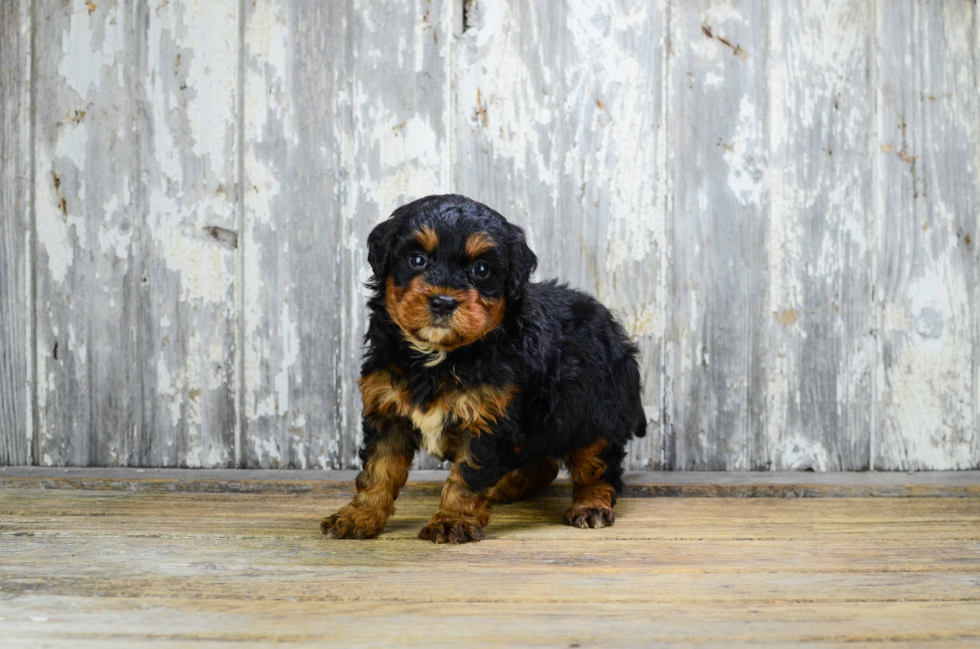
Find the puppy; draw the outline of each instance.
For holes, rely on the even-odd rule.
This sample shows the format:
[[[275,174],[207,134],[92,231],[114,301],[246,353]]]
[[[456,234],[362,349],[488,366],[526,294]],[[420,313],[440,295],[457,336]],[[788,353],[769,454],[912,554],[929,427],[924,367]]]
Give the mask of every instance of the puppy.
[[[613,506],[621,487],[626,441],[646,434],[636,347],[607,309],[589,296],[554,282],[528,283],[537,263],[522,230],[488,207],[459,195],[430,196],[400,207],[368,237],[368,259],[372,269],[369,330],[359,384],[363,402],[363,466],[352,502],[321,522],[321,532],[333,538],[374,538],[383,530],[418,448],[454,463],[437,511],[418,536],[437,543],[481,541],[494,504],[512,502],[551,483],[564,462],[573,481],[573,502],[562,522],[579,528],[598,528],[614,524]]]

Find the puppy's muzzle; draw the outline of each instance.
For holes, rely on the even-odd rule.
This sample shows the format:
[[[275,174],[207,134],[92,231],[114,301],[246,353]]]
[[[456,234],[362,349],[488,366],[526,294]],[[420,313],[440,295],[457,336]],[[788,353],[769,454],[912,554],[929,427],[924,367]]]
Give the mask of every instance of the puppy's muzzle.
[[[429,308],[431,313],[438,318],[444,318],[452,315],[459,305],[458,300],[448,295],[442,294],[436,294],[429,298]]]

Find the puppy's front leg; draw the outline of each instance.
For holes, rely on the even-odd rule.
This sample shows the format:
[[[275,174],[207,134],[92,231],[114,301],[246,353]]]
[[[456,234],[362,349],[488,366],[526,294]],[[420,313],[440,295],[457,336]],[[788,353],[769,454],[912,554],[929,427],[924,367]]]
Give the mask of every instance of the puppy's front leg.
[[[366,445],[362,453],[364,467],[356,479],[357,492],[351,503],[322,521],[320,530],[329,538],[362,539],[374,538],[383,530],[387,520],[394,511],[394,502],[407,479],[417,445],[409,427],[389,421],[382,431],[365,421]]]
[[[419,534],[419,538],[437,543],[462,543],[479,541],[484,538],[483,528],[488,524],[491,513],[490,489],[506,470],[475,469],[468,464],[457,462],[453,467],[443,489],[439,509]]]

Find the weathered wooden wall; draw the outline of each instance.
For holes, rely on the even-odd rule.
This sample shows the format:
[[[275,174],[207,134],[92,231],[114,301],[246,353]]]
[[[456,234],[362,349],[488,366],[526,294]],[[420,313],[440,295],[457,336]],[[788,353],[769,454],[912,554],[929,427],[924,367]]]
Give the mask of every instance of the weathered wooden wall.
[[[0,464],[346,468],[357,465],[359,400],[354,383],[364,322],[365,235],[398,204],[425,194],[456,191],[486,202],[526,228],[541,261],[538,277],[558,276],[593,293],[614,310],[640,344],[650,435],[630,449],[632,467],[662,469],[959,469],[980,467],[980,277],[976,239],[980,213],[980,12],[973,0],[788,2],[680,0],[306,2],[279,0],[0,0],[0,207]]]

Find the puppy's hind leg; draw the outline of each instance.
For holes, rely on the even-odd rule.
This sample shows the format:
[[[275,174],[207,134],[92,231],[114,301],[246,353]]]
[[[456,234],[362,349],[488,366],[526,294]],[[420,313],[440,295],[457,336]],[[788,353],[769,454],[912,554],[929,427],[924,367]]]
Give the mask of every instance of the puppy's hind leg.
[[[614,525],[615,515],[613,509],[617,494],[622,490],[622,460],[625,455],[624,444],[620,442],[611,445],[605,440],[600,440],[590,446],[570,452],[565,458],[573,483],[573,506],[564,514],[563,524],[581,528],[598,528]]]
[[[526,467],[510,471],[490,490],[490,501],[499,504],[506,504],[518,501],[532,493],[550,485],[558,474],[559,468],[559,462],[552,458],[546,458],[534,462]]]

